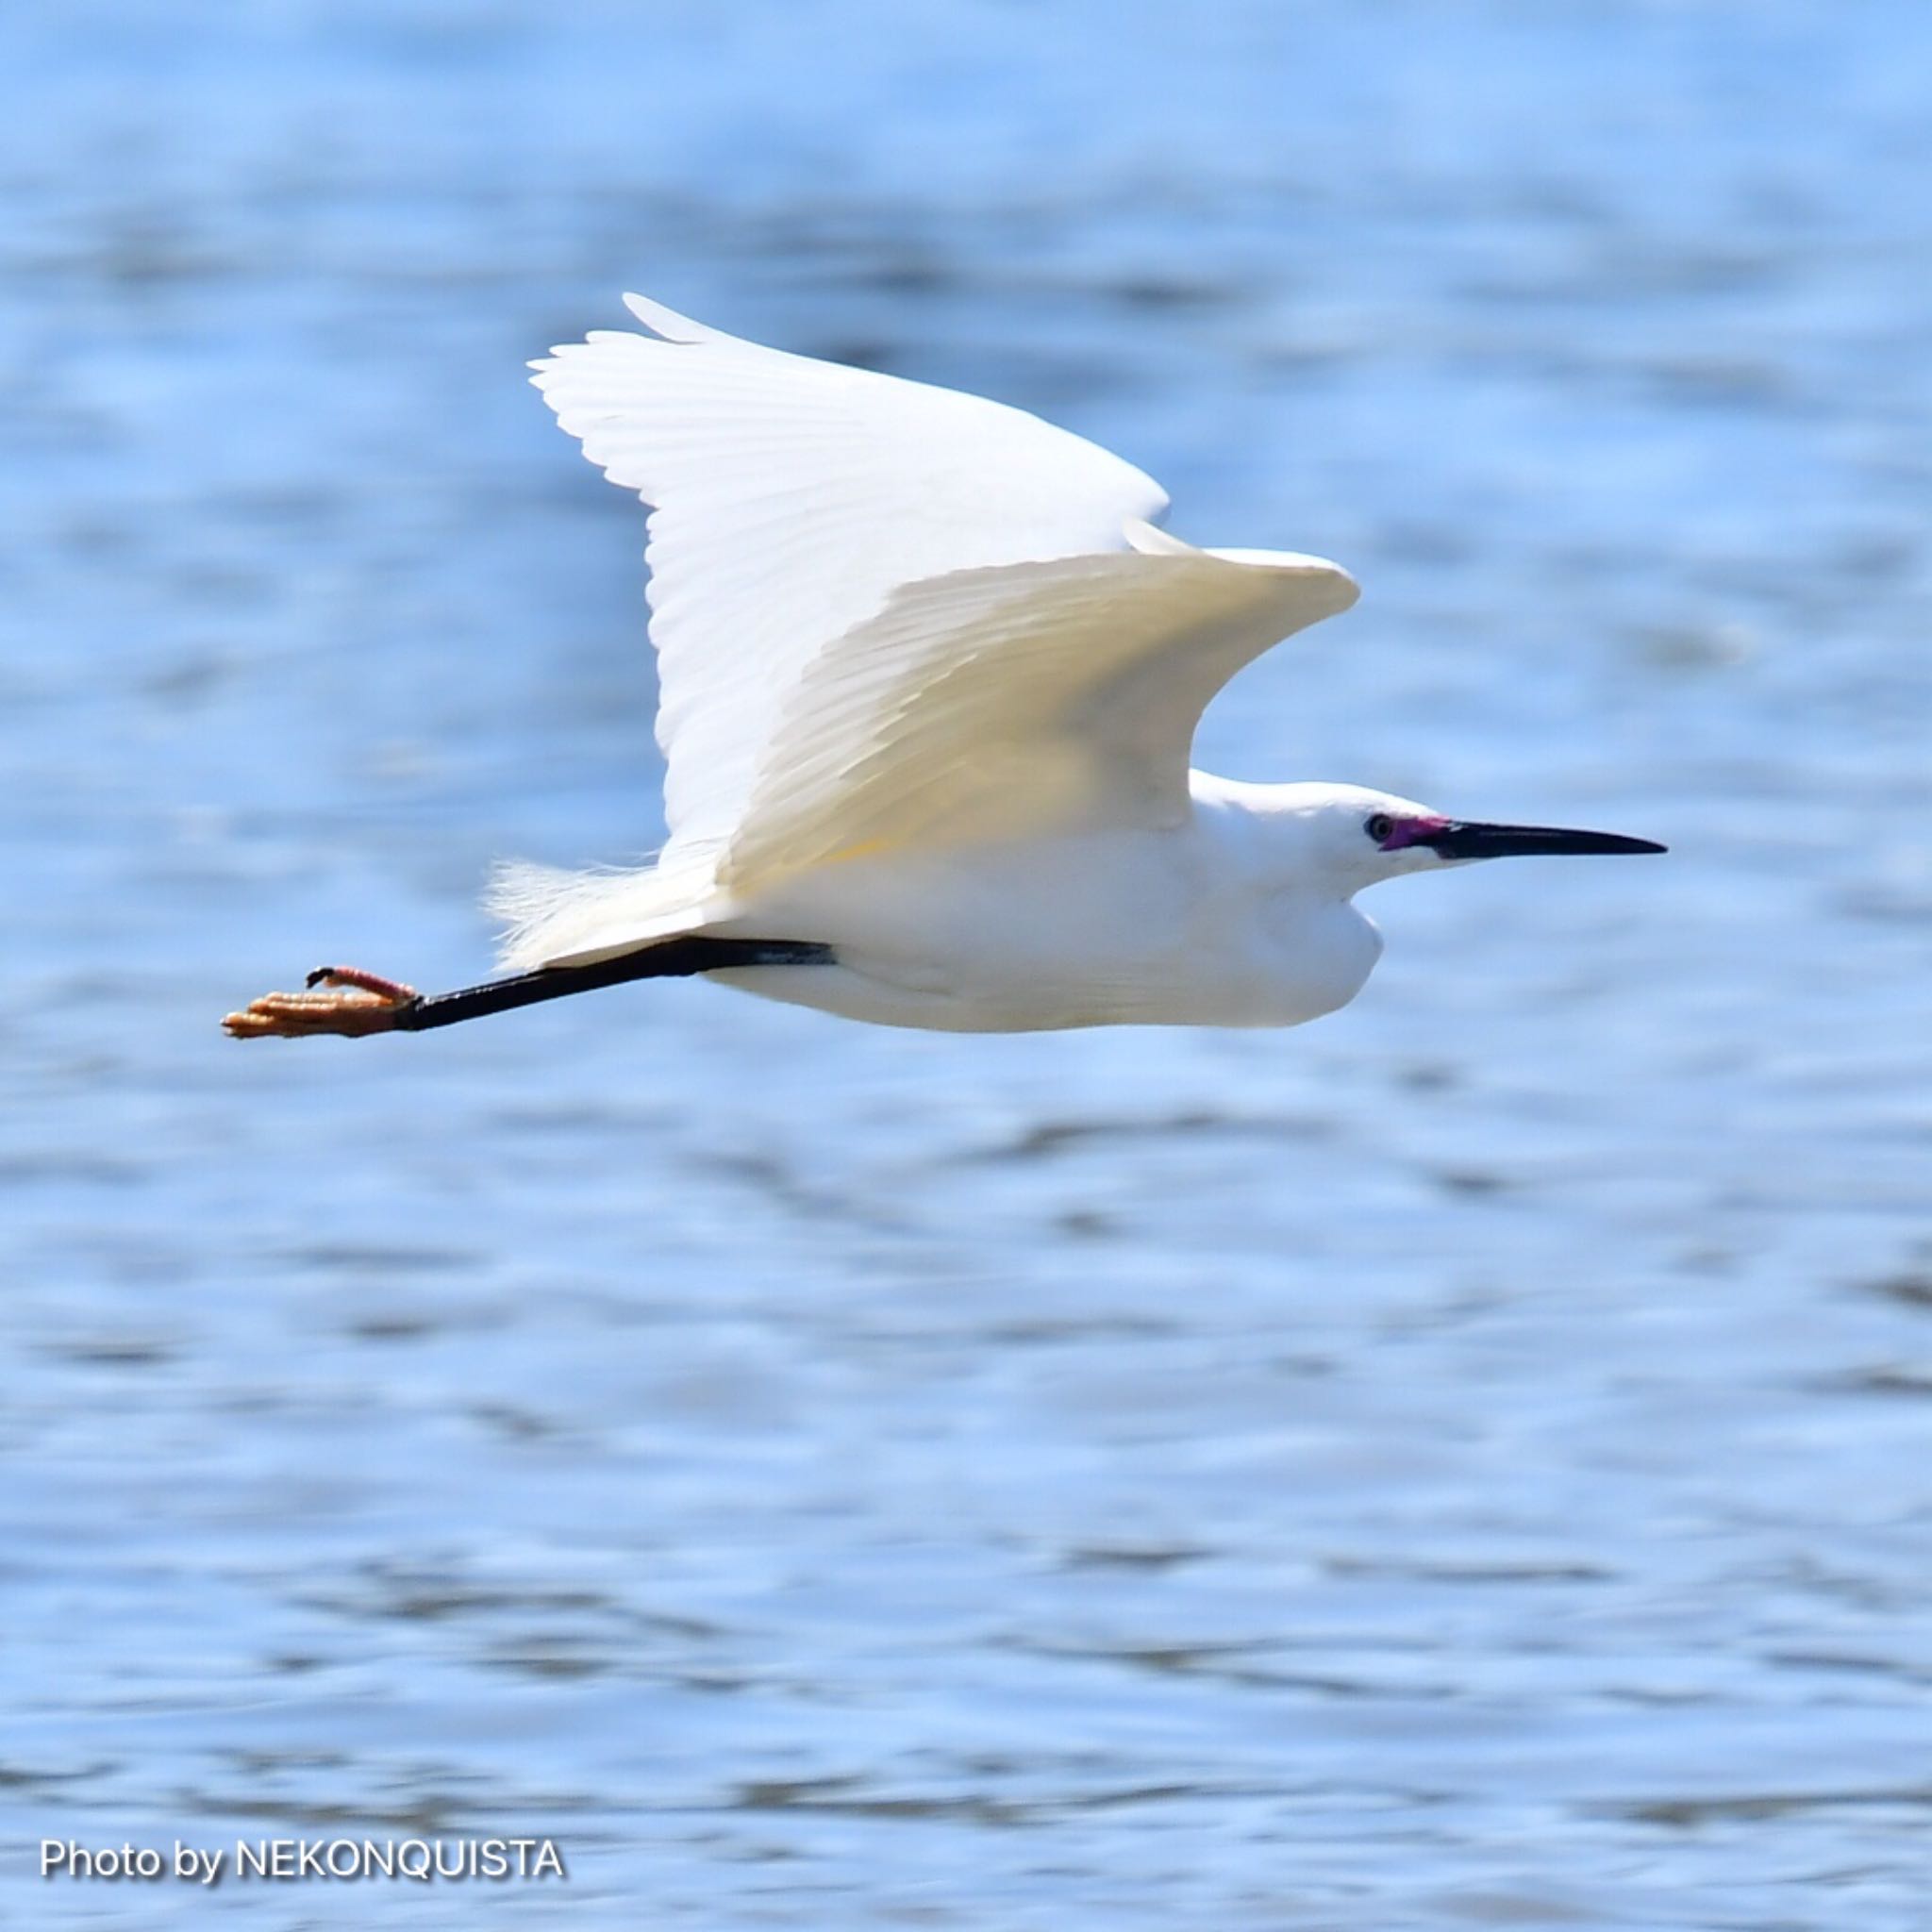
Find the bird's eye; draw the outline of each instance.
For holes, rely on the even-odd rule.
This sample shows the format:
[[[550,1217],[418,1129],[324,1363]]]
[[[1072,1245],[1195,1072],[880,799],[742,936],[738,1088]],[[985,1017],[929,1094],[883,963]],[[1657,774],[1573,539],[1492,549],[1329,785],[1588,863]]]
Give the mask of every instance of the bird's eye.
[[[1395,829],[1394,820],[1389,814],[1378,812],[1369,817],[1365,822],[1363,829],[1370,838],[1379,844],[1391,837]]]

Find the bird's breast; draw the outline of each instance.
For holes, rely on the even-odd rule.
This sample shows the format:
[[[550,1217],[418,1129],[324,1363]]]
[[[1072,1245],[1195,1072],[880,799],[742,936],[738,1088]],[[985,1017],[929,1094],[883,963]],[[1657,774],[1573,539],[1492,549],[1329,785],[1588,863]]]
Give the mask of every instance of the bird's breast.
[[[1170,832],[1115,833],[824,866],[765,893],[735,924],[771,936],[825,941],[837,950],[840,967],[761,970],[731,978],[746,990],[880,1023],[957,1030],[1041,1030],[1116,1023],[1259,1026],[1296,1024],[1346,1002],[1367,975],[1379,944],[1365,919],[1338,904],[1339,920],[1273,905],[1189,827]]]

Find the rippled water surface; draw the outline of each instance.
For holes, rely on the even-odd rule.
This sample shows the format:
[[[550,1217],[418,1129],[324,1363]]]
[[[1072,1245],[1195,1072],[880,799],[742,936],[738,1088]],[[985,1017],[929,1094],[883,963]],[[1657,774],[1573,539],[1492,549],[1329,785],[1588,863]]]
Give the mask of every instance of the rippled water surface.
[[[0,14],[0,710],[6,922],[0,1134],[0,1915],[24,1922],[783,1928],[1918,1927],[1932,1882],[1932,1212],[1927,1212],[1932,558],[1932,32],[1923,7],[1702,3],[782,6],[26,2]],[[1170,484],[1183,535],[1331,553],[1363,578],[1360,608],[1249,673],[1208,718],[1201,760],[1241,775],[1353,777],[1483,816],[1605,824],[1669,839],[1669,861],[1493,866],[1378,893],[1390,956],[1356,1007],[1303,1032],[955,1039],[866,1031],[695,985],[632,988],[415,1041],[241,1050],[214,1030],[223,1008],[327,956],[456,985],[486,963],[475,890],[491,854],[624,860],[658,833],[636,506],[597,482],[519,379],[521,358],[620,315],[631,285],[754,337],[992,391],[1101,437]],[[554,1836],[569,1886],[42,1886],[35,1845],[497,1831]]]

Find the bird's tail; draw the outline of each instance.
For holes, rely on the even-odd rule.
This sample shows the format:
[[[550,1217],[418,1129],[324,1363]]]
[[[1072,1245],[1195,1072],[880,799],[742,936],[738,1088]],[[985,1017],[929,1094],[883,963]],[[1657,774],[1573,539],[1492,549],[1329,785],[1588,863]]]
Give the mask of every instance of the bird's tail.
[[[697,928],[729,908],[721,902],[710,867],[694,865],[572,871],[521,861],[503,861],[493,869],[483,903],[503,928],[499,943],[499,961],[509,972],[527,972],[547,966],[590,964]]]

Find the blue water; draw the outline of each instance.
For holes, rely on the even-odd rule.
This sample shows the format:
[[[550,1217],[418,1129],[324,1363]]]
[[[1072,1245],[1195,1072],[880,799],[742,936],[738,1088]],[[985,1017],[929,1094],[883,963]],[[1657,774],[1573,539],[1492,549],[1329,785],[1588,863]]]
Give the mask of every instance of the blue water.
[[[0,1917],[26,1924],[865,1928],[1919,1928],[1932,1879],[1932,13],[1761,0],[861,5],[22,0],[0,15],[0,873],[8,886],[0,1011]],[[629,285],[755,338],[985,390],[1097,435],[1170,485],[1182,535],[1333,554],[1364,581],[1359,609],[1257,666],[1209,715],[1201,761],[1239,775],[1350,777],[1479,815],[1610,826],[1671,841],[1668,861],[1495,865],[1375,894],[1390,955],[1355,1008],[1303,1032],[960,1039],[870,1032],[696,985],[634,988],[413,1041],[241,1049],[217,1033],[222,1009],[330,957],[453,985],[487,963],[475,891],[492,854],[622,861],[658,836],[636,506],[597,481],[519,378],[521,358],[620,315]],[[569,1885],[43,1885],[37,1842],[548,1834]]]

